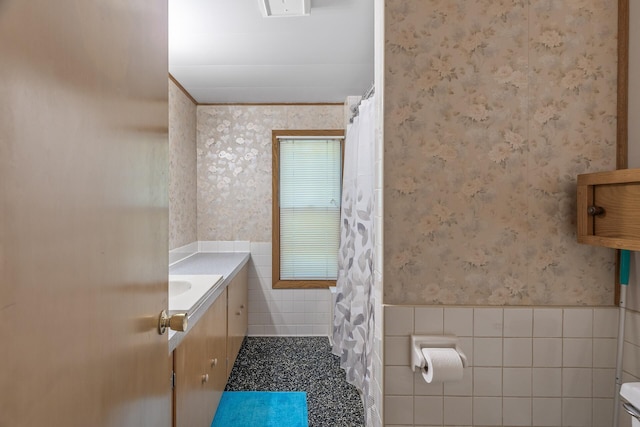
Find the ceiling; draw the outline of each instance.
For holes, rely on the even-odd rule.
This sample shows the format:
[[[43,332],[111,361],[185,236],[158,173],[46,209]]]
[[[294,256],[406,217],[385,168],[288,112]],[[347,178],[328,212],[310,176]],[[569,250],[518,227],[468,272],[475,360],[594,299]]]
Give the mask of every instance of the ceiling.
[[[342,103],[348,95],[361,95],[373,84],[374,62],[374,0],[311,0],[311,13],[307,16],[285,17],[264,17],[259,0],[169,0],[169,72],[189,93],[199,103]]]

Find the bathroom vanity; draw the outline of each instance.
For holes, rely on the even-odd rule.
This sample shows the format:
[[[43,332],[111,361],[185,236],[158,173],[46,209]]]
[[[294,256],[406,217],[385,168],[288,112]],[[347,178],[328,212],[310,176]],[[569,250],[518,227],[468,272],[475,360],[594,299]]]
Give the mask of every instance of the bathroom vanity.
[[[198,253],[170,267],[170,275],[198,275],[212,277],[215,281],[215,275],[222,275],[222,279],[212,287],[192,309],[188,311],[188,326],[185,332],[169,332],[169,355],[173,364],[173,427],[186,427],[209,426],[214,416],[219,401],[247,330],[248,278],[249,253]],[[180,312],[176,310],[168,314]]]

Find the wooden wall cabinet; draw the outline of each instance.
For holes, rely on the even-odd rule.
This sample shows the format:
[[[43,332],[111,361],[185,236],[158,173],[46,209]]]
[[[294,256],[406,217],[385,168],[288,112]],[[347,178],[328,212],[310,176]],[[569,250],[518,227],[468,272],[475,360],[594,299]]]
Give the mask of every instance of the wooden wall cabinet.
[[[577,238],[579,243],[595,245],[618,249],[640,250],[640,169],[623,169],[614,171],[578,175],[577,184]]]
[[[227,290],[225,290],[203,316],[174,351],[174,370],[175,374],[174,405],[175,427],[209,427],[213,418],[227,380],[226,354],[227,318]]]
[[[227,288],[228,292],[227,351],[227,376],[230,374],[242,344],[244,337],[246,336],[248,324],[248,268],[246,264],[239,273],[234,278]]]

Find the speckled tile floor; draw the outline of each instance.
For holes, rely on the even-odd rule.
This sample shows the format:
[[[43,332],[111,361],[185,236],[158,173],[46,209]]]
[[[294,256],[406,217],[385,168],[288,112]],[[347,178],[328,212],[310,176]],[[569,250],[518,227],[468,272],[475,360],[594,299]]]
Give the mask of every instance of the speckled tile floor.
[[[362,403],[358,392],[354,387],[346,382],[344,372],[339,365],[339,359],[331,353],[328,339],[324,337],[246,337],[226,386],[226,391],[306,391],[309,417],[309,427],[364,427],[364,419]]]

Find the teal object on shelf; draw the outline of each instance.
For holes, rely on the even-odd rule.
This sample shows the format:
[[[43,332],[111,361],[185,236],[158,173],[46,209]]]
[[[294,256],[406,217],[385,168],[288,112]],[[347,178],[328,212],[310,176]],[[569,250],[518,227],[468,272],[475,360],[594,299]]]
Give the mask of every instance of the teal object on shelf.
[[[630,250],[621,250],[620,257],[620,285],[628,286],[629,281],[630,261]]]

